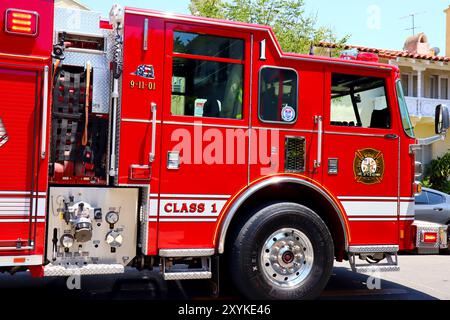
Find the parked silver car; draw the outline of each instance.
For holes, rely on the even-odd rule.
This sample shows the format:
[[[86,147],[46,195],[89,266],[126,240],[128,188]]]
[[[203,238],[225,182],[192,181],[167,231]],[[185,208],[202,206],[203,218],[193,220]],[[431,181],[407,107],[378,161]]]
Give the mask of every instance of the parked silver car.
[[[434,190],[426,188],[423,188],[423,192],[415,198],[415,208],[416,220],[424,221],[447,225],[450,225],[450,195]]]

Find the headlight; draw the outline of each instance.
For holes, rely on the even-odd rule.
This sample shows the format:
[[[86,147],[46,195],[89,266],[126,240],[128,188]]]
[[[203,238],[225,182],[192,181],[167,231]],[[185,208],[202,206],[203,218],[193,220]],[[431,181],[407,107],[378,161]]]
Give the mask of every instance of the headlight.
[[[70,234],[65,234],[61,237],[60,242],[63,247],[68,249],[72,247],[75,241],[73,236]]]

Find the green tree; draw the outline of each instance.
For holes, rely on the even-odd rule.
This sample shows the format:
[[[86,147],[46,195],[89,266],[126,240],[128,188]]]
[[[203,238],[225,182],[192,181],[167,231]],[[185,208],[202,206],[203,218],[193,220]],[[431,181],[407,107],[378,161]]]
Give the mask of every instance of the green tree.
[[[289,52],[302,53],[306,54],[310,52],[311,44],[323,41],[335,42],[342,45],[348,40],[348,36],[338,39],[330,28],[317,25],[317,16],[313,15],[308,15],[305,11],[304,0],[191,0],[189,8],[193,15],[251,23],[271,26],[274,31],[281,46],[285,52]]]
[[[450,153],[446,153],[445,155],[432,161],[428,170],[428,175],[424,177],[423,181],[424,187],[432,188],[446,193],[450,193]]]

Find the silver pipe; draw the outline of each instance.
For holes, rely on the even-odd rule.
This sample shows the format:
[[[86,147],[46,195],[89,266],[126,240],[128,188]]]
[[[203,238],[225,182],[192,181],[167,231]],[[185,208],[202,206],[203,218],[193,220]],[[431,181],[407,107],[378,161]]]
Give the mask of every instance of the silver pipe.
[[[112,118],[113,116],[112,123],[112,144],[110,162],[110,170],[109,175],[113,177],[116,176],[116,150],[117,136],[116,138],[117,132],[117,112],[116,112],[118,104],[119,92],[119,81],[118,79],[114,79],[114,83],[112,96],[113,100],[112,107]]]
[[[41,140],[41,158],[45,160],[47,153],[47,125],[48,111],[49,77],[49,67],[45,65],[44,70],[44,74],[43,97],[43,112],[42,117]]]

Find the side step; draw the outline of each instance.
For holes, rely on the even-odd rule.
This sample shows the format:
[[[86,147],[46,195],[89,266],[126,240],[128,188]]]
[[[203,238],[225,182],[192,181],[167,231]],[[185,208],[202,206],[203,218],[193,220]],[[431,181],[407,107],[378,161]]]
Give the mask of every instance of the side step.
[[[211,258],[214,253],[214,249],[195,249],[191,250],[160,250],[161,262],[161,269],[164,280],[189,280],[212,279],[212,270]],[[196,259],[197,261],[193,264]]]
[[[76,266],[70,266],[66,267],[57,265],[50,264],[44,267],[44,277],[59,277],[76,276],[99,275],[122,274],[125,272],[125,266],[118,264],[97,264],[85,265],[80,267]]]
[[[173,271],[171,272],[164,272],[163,274],[164,280],[168,281],[179,280],[197,280],[208,279],[212,279],[212,272],[208,271]]]
[[[352,271],[359,273],[391,272],[395,272],[400,270],[398,263],[398,256],[397,254],[399,250],[399,246],[354,246],[349,248],[349,260]],[[377,263],[372,263],[367,260],[370,259],[383,259]],[[357,259],[366,262],[358,264]]]

